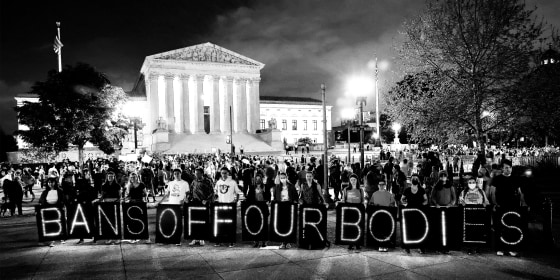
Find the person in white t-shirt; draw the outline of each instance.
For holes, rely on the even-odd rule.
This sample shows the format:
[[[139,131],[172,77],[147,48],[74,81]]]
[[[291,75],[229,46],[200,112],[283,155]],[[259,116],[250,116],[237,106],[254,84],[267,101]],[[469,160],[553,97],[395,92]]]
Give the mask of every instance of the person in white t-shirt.
[[[165,195],[162,200],[162,204],[166,204],[183,205],[187,194],[190,190],[188,182],[181,179],[182,170],[178,169],[173,169],[173,181],[168,182],[168,187]],[[181,246],[181,243],[178,243],[177,246]]]
[[[234,203],[238,201],[238,196],[243,193],[239,188],[237,182],[230,177],[230,172],[228,168],[224,167],[220,170],[220,175],[221,175],[220,179],[216,183],[214,189],[217,197],[216,202],[223,203]],[[234,247],[236,243],[230,243],[229,248]],[[220,243],[217,243],[213,246],[217,247],[221,245]]]
[[[168,182],[168,187],[164,198],[162,204],[169,204],[182,205],[186,197],[186,193],[190,191],[189,183],[181,179],[181,175],[182,171],[179,169],[173,169],[173,181]]]

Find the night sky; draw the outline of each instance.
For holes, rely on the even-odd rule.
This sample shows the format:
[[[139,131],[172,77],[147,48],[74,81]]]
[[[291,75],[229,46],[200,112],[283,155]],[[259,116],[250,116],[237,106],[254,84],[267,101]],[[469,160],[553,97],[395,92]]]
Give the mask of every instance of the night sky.
[[[353,101],[344,96],[345,81],[353,74],[372,75],[371,63],[375,52],[385,70],[380,73],[380,92],[382,96],[388,87],[402,76],[402,71],[393,63],[395,54],[391,47],[400,41],[399,29],[404,19],[418,13],[424,5],[423,0],[262,0],[226,0],[222,1],[200,0],[164,1],[12,1],[0,0],[0,127],[11,134],[16,128],[14,95],[28,92],[33,82],[45,80],[47,71],[57,68],[57,57],[53,50],[53,43],[56,32],[56,21],[61,21],[61,40],[63,44],[63,64],[88,63],[107,75],[113,85],[120,86],[126,91],[130,90],[138,76],[145,56],[202,43],[210,42],[266,64],[261,73],[260,95],[277,96],[305,96],[320,99],[320,83],[327,84],[327,103],[336,107],[333,113],[333,125],[338,125],[341,107],[352,106]],[[529,7],[537,6],[539,14],[550,24],[560,28],[560,0],[527,0]],[[373,109],[374,99],[370,96],[366,109]]]

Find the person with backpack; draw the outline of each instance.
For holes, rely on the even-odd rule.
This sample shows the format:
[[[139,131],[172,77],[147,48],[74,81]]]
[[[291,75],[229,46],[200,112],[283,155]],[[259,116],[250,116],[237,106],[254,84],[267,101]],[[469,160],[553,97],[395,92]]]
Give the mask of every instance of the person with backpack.
[[[342,192],[342,197],[341,202],[345,203],[364,204],[364,192],[359,183],[359,177],[355,174],[351,174],[349,177],[349,184]],[[356,243],[349,245],[348,250],[353,250],[355,245],[357,251],[361,250],[360,245],[357,241]]]

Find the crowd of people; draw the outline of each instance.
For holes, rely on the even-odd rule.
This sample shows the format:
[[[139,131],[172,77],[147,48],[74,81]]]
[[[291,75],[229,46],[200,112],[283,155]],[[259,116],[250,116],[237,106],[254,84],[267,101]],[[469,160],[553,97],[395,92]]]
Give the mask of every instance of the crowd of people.
[[[323,160],[312,157],[289,157],[216,154],[179,155],[149,162],[124,162],[116,160],[88,160],[80,170],[77,164],[67,161],[46,166],[26,167],[14,170],[12,166],[3,166],[1,183],[4,193],[5,204],[13,216],[16,207],[21,216],[23,195],[30,195],[34,200],[33,185],[41,185],[40,205],[79,203],[89,204],[99,201],[132,201],[173,204],[194,203],[208,204],[213,202],[230,203],[240,200],[255,201],[277,201],[308,204],[354,203],[393,207],[453,207],[458,205],[477,204],[495,208],[526,205],[525,194],[530,186],[529,173],[521,180],[512,176],[512,162],[504,158],[500,164],[487,164],[485,156],[479,155],[470,176],[466,176],[465,188],[454,179],[454,169],[450,162],[443,163],[438,152],[421,153],[420,158],[393,156],[389,153],[384,154],[387,160],[370,160],[363,167],[358,163],[346,163],[334,155],[328,161],[329,185],[325,186]],[[192,240],[189,245],[205,245],[204,240]],[[350,250],[360,250],[360,243],[349,245]],[[329,187],[334,192],[333,202],[327,194]],[[266,246],[266,242],[255,242],[254,247]],[[280,248],[290,248],[291,244],[283,243]],[[498,248],[498,255],[505,255],[502,249]],[[388,248],[378,248],[382,252],[387,252]],[[514,257],[517,252],[510,252]]]

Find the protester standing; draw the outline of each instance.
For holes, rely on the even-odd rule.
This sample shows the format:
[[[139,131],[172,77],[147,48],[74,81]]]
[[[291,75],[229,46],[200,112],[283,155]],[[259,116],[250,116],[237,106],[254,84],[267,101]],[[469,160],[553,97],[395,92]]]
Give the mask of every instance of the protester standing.
[[[216,201],[220,203],[235,203],[239,200],[239,195],[243,193],[240,190],[236,181],[232,179],[230,171],[227,167],[223,167],[220,171],[221,176],[220,179],[216,182],[214,190],[216,194]],[[235,243],[230,243],[229,246],[231,248],[235,246]],[[214,246],[218,247],[222,244],[216,243]]]
[[[364,192],[359,183],[359,177],[355,174],[351,174],[349,178],[349,184],[342,192],[342,202],[345,203],[360,204],[364,204]],[[349,245],[348,250],[353,250],[355,245],[356,250],[360,250],[360,244],[361,243],[357,242]]]

